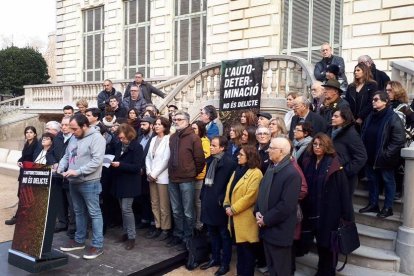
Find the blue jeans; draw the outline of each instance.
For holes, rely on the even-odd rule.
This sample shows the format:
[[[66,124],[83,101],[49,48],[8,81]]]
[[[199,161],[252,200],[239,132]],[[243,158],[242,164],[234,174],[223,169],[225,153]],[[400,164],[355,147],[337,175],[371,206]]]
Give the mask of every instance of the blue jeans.
[[[211,259],[217,263],[221,263],[221,265],[225,265],[229,266],[231,260],[232,252],[232,240],[230,234],[228,230],[227,225],[218,225],[220,226],[212,225],[206,225],[209,234],[211,239],[211,247],[212,255]]]
[[[134,198],[120,198],[119,201],[121,207],[122,213],[123,229],[123,233],[128,235],[128,239],[134,239],[136,238],[135,219],[134,214],[132,209],[132,205],[134,200]]]
[[[181,239],[185,242],[192,237],[193,230],[195,218],[194,201],[195,187],[194,182],[188,182],[178,183],[170,182],[168,186],[169,193],[173,215],[174,221],[174,228],[173,235]]]
[[[76,224],[75,241],[79,243],[84,243],[86,239],[88,215],[90,216],[92,223],[92,246],[98,248],[103,248],[103,220],[99,202],[99,195],[102,190],[100,180],[95,180],[93,181],[77,184],[69,184],[75,215]]]
[[[378,205],[379,189],[379,184],[382,179],[384,185],[385,195],[384,208],[392,208],[395,194],[396,186],[394,174],[394,169],[374,169],[370,166],[366,166],[366,172],[369,182],[369,196],[370,204]]]

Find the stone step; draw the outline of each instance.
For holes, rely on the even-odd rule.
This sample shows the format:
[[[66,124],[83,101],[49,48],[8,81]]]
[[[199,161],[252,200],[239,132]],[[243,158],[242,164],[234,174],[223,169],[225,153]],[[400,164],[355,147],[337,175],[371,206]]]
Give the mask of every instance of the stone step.
[[[381,270],[397,272],[399,271],[400,259],[393,250],[388,250],[382,249],[361,245],[360,247],[349,255],[348,256],[348,263],[358,266],[369,268],[373,268]],[[340,256],[341,260],[344,260],[344,256]]]
[[[366,206],[364,205],[365,206],[354,204],[353,208],[354,206],[355,222],[361,224],[366,225],[377,228],[386,229],[384,230],[398,231],[398,227],[402,225],[402,217],[401,213],[397,212],[394,212],[394,215],[386,218],[384,219],[378,218],[376,213],[362,213],[364,214],[359,213],[359,209],[360,209]]]
[[[398,273],[400,272],[392,271],[382,270],[377,267],[375,269],[356,265],[349,262],[349,255],[348,257],[348,262],[345,267],[341,272],[337,272],[336,275],[357,276],[406,276],[406,274]],[[310,253],[302,257],[297,257],[296,260],[297,268],[300,268],[298,275],[302,275],[313,276],[317,268],[318,258],[317,253]],[[336,267],[340,268],[344,262],[340,261]]]
[[[369,193],[367,190],[357,189],[354,191],[353,198],[353,203],[359,205],[365,206],[368,205],[369,201]],[[396,199],[398,200],[394,200],[393,207],[393,211],[402,213],[403,209],[403,203],[402,199]],[[380,195],[379,198],[379,207],[382,208],[384,204],[384,199],[386,198],[382,195]]]
[[[390,250],[395,251],[395,245],[397,234],[397,232],[373,227],[366,225],[360,224],[356,224],[358,231],[361,245],[367,246],[375,248]]]

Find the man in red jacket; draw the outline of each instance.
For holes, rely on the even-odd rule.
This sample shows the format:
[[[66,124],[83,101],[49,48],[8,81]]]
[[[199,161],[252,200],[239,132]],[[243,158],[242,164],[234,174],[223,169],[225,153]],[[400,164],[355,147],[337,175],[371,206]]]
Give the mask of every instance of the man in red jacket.
[[[168,243],[169,247],[178,245],[180,250],[186,250],[185,243],[192,237],[194,221],[194,209],[195,177],[203,170],[205,163],[205,159],[200,138],[194,132],[189,124],[190,120],[190,116],[187,112],[179,111],[175,114],[174,121],[176,132],[170,138],[170,157],[168,165],[168,171],[170,182],[168,187],[173,215],[174,221],[174,226],[173,237]]]

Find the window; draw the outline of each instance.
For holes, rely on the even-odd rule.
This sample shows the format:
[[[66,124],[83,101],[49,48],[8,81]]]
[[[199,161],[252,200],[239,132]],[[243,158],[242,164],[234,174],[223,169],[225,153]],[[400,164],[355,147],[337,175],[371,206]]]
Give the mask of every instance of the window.
[[[205,65],[206,55],[206,14],[207,0],[175,0],[174,15],[174,75],[186,75],[197,70]]]
[[[125,12],[124,19],[124,23],[125,27],[124,32],[125,49],[124,64],[125,64],[124,71],[125,77],[129,79],[134,77],[135,73],[138,71],[144,73],[145,78],[150,76],[150,0],[131,0],[124,2],[124,8]]]
[[[282,53],[301,57],[313,63],[315,63],[321,59],[320,48],[321,44],[328,41],[331,45],[335,54],[340,51],[341,29],[341,16],[342,0],[314,0],[304,1],[284,0],[283,13],[283,26]]]
[[[103,49],[104,41],[104,10],[103,6],[100,7],[83,11],[83,44],[84,48],[83,53],[83,75],[84,81],[102,81],[104,73],[104,47]]]

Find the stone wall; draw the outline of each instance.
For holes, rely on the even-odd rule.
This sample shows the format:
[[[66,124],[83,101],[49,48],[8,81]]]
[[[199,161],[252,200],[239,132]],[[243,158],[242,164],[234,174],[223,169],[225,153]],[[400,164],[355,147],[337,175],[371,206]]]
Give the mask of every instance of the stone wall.
[[[28,126],[34,126],[36,129],[39,137],[43,132],[44,126],[45,123],[39,120],[39,117],[34,117],[24,120],[20,120],[9,124],[1,125],[0,128],[0,148],[5,148],[17,150],[22,150],[24,143],[25,139],[24,132],[24,128]]]
[[[234,59],[277,54],[280,52],[281,18],[281,0],[208,0],[207,19],[207,63],[209,64],[226,59]]]
[[[349,80],[353,80],[352,72],[359,56],[366,54],[372,57],[378,69],[385,71],[390,75],[391,71],[390,62],[395,60],[414,59],[414,1],[410,0],[345,0],[343,8],[342,55],[346,63],[346,69]]]

